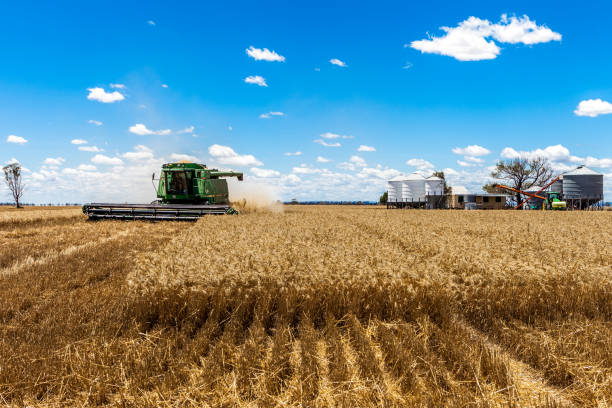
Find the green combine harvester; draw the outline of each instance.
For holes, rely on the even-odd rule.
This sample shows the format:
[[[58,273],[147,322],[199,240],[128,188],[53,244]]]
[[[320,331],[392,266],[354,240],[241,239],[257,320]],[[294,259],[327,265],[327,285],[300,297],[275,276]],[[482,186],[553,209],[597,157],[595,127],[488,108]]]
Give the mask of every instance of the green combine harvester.
[[[240,172],[222,171],[215,169],[209,169],[203,164],[181,162],[163,164],[157,188],[157,200],[149,204],[140,204],[90,203],[84,205],[82,211],[91,219],[155,220],[175,220],[194,221],[207,214],[235,214],[239,212],[230,206],[227,181],[221,177],[236,177],[242,182],[244,174]],[[155,172],[152,179],[155,183]]]

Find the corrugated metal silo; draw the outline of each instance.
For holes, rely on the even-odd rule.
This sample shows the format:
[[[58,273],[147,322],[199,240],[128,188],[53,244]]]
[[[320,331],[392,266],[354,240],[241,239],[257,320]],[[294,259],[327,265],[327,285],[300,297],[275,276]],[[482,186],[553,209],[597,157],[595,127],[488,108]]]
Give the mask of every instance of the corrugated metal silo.
[[[560,176],[560,179],[556,181],[551,185],[550,190],[552,192],[553,192],[563,193],[563,176]]]
[[[401,201],[402,187],[402,183],[403,177],[399,176],[392,179],[387,182],[388,202],[397,202]]]
[[[444,180],[438,177],[434,176],[429,176],[425,181],[425,191],[426,195],[444,195]]]
[[[563,175],[563,197],[569,199],[598,200],[603,200],[603,174],[598,173],[584,166],[580,166],[580,167]]]
[[[417,202],[425,202],[425,178],[421,175],[417,173],[412,173],[406,176],[402,182],[405,186],[406,184],[411,193],[410,201]]]

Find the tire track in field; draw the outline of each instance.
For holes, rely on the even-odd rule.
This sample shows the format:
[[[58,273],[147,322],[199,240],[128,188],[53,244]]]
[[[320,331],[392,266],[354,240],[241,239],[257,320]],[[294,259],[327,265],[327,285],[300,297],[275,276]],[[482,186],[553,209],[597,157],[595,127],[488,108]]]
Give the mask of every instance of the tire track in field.
[[[59,258],[68,257],[77,252],[83,250],[87,250],[128,235],[135,232],[137,228],[132,227],[125,230],[123,230],[108,237],[105,237],[94,241],[90,241],[80,245],[74,245],[64,249],[60,252],[41,257],[36,258],[29,256],[17,262],[6,268],[0,269],[0,278],[16,274],[21,270],[27,268],[47,264]]]
[[[492,352],[501,356],[507,361],[514,385],[515,391],[517,392],[521,405],[536,406],[543,401],[543,397],[545,402],[554,402],[553,406],[564,407],[575,407],[574,403],[567,399],[562,390],[548,384],[541,372],[530,365],[515,358],[502,347],[496,343],[491,341],[486,335],[466,322],[458,319],[457,323],[463,329],[474,339],[479,342]]]
[[[500,345],[490,340],[486,335],[463,320],[458,320],[460,326],[471,336],[492,352],[502,356],[507,359],[509,368],[514,381],[514,386],[519,396],[521,404],[529,406],[538,406],[552,403],[553,406],[564,407],[575,407],[575,405],[567,398],[562,390],[548,384],[545,379],[545,375],[538,369],[514,357]],[[363,233],[381,239],[385,239],[386,235],[385,233],[375,229],[375,227],[367,223],[360,222],[355,219],[340,215],[338,218],[349,224],[359,227]],[[391,236],[387,241],[392,243],[398,247],[405,251],[413,252],[413,249],[408,247],[406,243],[396,237]]]

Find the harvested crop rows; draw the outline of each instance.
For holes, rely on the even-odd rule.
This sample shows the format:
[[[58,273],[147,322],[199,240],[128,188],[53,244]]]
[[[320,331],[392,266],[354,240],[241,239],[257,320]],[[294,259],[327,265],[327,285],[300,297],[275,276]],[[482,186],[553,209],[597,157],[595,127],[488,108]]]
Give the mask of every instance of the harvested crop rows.
[[[8,404],[162,406],[605,406],[612,401],[612,218],[610,213],[415,211],[389,211],[379,208],[329,207],[286,207],[283,213],[253,212],[235,216],[206,217],[195,224],[110,222],[88,223],[79,218],[68,225],[62,216],[38,228],[32,220],[2,229],[0,267],[10,272],[0,276],[0,400]],[[40,238],[57,236],[57,246]],[[36,257],[26,248],[38,247]]]

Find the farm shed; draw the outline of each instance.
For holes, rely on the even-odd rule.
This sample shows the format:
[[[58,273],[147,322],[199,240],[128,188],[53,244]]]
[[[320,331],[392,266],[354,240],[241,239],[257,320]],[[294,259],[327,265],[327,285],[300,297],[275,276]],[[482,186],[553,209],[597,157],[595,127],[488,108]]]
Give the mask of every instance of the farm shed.
[[[476,204],[478,209],[501,209],[505,208],[507,201],[507,194],[478,194],[475,196],[476,200]]]
[[[464,209],[466,203],[476,203],[476,195],[470,192],[463,186],[452,186],[451,189],[451,193],[448,200],[448,208],[455,209]]]

